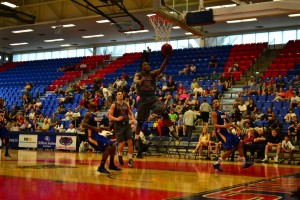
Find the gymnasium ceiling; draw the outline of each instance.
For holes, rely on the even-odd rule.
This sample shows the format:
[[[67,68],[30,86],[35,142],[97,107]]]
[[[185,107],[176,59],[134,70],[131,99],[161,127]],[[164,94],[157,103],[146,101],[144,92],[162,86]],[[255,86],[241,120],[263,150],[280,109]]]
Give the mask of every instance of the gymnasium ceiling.
[[[146,14],[151,14],[153,10],[153,5],[152,0],[123,0],[124,5],[129,12],[144,25],[144,28],[150,32],[128,35],[120,32],[113,26],[108,23],[102,24],[96,23],[96,20],[104,20],[105,18],[71,0],[9,0],[7,1],[18,6],[15,10],[35,17],[34,24],[29,24],[22,22],[15,17],[0,15],[0,51],[5,52],[40,51],[45,51],[49,49],[60,49],[62,44],[70,44],[72,48],[82,46],[88,46],[92,45],[97,46],[109,45],[119,43],[128,43],[136,41],[154,41],[155,34],[153,29]],[[294,8],[285,8],[284,11],[272,8],[266,15],[259,13],[257,17],[258,21],[244,23],[228,24],[223,20],[226,16],[219,12],[219,17],[216,24],[203,26],[203,32],[205,36],[220,35],[253,31],[260,31],[295,28],[300,29],[300,17],[290,18],[287,14],[300,13],[300,7],[299,0],[284,0],[287,1],[294,1],[296,6],[291,6]],[[272,0],[251,0],[253,1],[245,0],[204,0],[204,7],[230,4],[238,2],[246,3],[248,6],[263,2],[274,3]],[[175,9],[182,11],[187,9],[193,11],[198,9],[200,0],[165,0],[166,4],[171,5],[175,1]],[[171,38],[177,38],[185,37],[186,30],[178,29],[180,30],[172,30]],[[111,6],[107,7],[101,7],[101,11],[107,14],[117,12],[116,7]],[[92,35],[96,35],[102,33],[105,37],[84,39],[80,36]],[[58,29],[51,28],[51,26],[59,26],[66,24],[74,24],[74,27]],[[33,32],[14,34],[11,31],[27,29],[32,28]],[[63,37],[64,41],[48,43],[43,40],[56,39]],[[95,0],[88,0],[95,5],[106,5],[103,1]],[[15,46],[11,46],[12,43],[21,43],[26,41],[28,45]],[[228,17],[234,19],[233,15],[230,15],[231,9],[223,11],[226,12]],[[83,5],[87,4],[82,0],[75,0]],[[246,11],[243,11],[242,15],[246,15]],[[25,18],[31,20],[27,15]],[[186,8],[186,2],[188,2],[188,6]],[[256,12],[251,11],[252,14]]]

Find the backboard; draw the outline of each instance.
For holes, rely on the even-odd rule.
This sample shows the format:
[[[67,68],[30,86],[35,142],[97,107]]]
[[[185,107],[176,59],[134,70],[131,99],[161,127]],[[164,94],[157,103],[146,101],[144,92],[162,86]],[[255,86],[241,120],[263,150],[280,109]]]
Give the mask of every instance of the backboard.
[[[185,4],[180,4],[174,5],[174,1],[158,0],[153,0],[153,13],[172,22],[173,24],[178,26],[187,31],[197,36],[202,36],[204,35],[201,26],[188,26],[186,23],[186,14],[188,10],[188,3],[184,0]]]
[[[118,31],[123,33],[126,32],[133,31],[144,30],[144,27],[134,21],[124,21],[122,22],[112,23],[113,27],[114,25],[115,27]]]

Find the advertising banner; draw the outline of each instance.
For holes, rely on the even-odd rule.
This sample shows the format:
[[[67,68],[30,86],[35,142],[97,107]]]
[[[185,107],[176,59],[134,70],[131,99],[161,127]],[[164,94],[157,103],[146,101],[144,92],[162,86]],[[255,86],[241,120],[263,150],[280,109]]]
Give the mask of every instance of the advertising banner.
[[[70,150],[74,150],[75,152],[76,148],[76,138],[78,137],[74,136],[63,136],[57,135],[56,138],[56,149]]]
[[[9,137],[9,146],[13,148],[14,147],[18,147],[19,145],[19,134],[10,134]]]
[[[38,135],[38,148],[47,149],[55,149],[56,141],[56,136],[54,135]]]
[[[38,137],[37,135],[21,134],[19,136],[19,147],[32,148],[37,148],[37,141]]]

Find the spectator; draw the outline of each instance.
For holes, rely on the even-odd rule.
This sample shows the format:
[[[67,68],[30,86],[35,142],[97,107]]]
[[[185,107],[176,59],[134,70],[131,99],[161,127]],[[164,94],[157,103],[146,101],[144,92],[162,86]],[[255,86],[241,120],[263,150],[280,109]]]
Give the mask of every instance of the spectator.
[[[175,110],[174,111],[178,114],[182,114],[183,107],[184,107],[181,101],[178,101],[178,103],[175,107]]]
[[[285,122],[287,123],[291,123],[292,120],[295,115],[296,117],[296,115],[293,111],[293,109],[289,109],[287,113],[284,118]]]
[[[283,89],[283,87],[280,87],[278,92],[277,92],[275,97],[272,102],[280,100],[278,101],[281,101],[287,100],[286,97],[286,93]]]
[[[190,90],[193,91],[194,89],[194,87],[195,89],[198,84],[199,86],[199,83],[197,81],[197,79],[193,79],[193,80],[190,86]]]
[[[49,120],[45,120],[43,124],[42,125],[41,130],[45,132],[49,131],[50,127],[50,123]]]
[[[73,116],[73,113],[72,108],[69,108],[65,115],[65,119],[62,120],[64,121],[71,121]]]
[[[21,131],[31,131],[31,125],[28,120],[25,119],[24,122],[20,128]]]
[[[243,147],[244,155],[246,155],[248,150],[252,150],[252,148],[253,150],[252,145],[254,141],[255,136],[254,135],[254,129],[250,128],[247,133],[243,139]],[[251,157],[254,157],[254,153],[253,151],[249,151],[251,152]]]
[[[55,111],[53,114],[52,112],[52,117],[50,121],[50,127],[52,127],[56,125],[58,123],[59,119],[57,117]]]
[[[211,81],[215,81],[219,79],[219,75],[217,74],[215,70],[214,70],[210,78],[211,78]]]
[[[201,88],[199,84],[197,84],[194,89],[193,92],[194,95],[198,97],[199,96],[205,96],[205,90],[203,90],[202,86]]]
[[[166,85],[167,86],[165,91],[167,92],[167,91],[171,93],[172,94],[175,89],[175,88],[177,84],[173,79],[173,76],[170,76],[168,81]]]
[[[57,123],[54,127],[54,131],[57,132],[63,132],[64,131],[64,127],[62,123],[60,122],[62,121],[57,121]]]
[[[196,66],[193,64],[195,63],[191,64],[190,71],[191,76],[192,74],[196,73]]]
[[[109,109],[112,103],[112,93],[108,90],[104,84],[102,84],[101,89],[105,99],[105,105],[107,110]]]
[[[206,160],[210,160],[210,152],[211,148],[209,147],[210,141],[210,135],[208,133],[206,128],[203,128],[202,133],[200,134],[198,143],[195,149],[194,151],[193,149],[193,153],[197,153],[195,152],[199,151],[199,159],[202,159],[202,151],[203,147],[207,147],[208,151],[208,153],[206,159]]]
[[[275,150],[276,150],[276,155],[274,160],[276,164],[277,162],[278,164],[278,159],[280,151],[281,145],[281,140],[279,136],[279,134],[278,134],[276,129],[274,129],[271,131],[271,135],[267,138],[267,145],[265,147],[265,158],[261,161],[263,162],[267,162],[268,160],[268,153],[270,149]]]
[[[217,59],[213,56],[212,55],[208,65],[208,68],[213,68],[211,67],[217,68],[218,66]]]
[[[208,125],[209,117],[210,117],[209,115],[212,111],[212,109],[210,105],[210,103],[209,105],[206,101],[206,99],[204,99],[202,104],[200,106],[200,110],[202,122],[202,128],[208,129]],[[204,125],[205,123],[205,127]]]
[[[293,97],[293,93],[295,92],[293,86],[289,86],[289,88],[286,92],[286,99],[289,100]]]
[[[181,135],[186,136],[186,127],[184,123],[183,115],[181,114],[179,114],[179,117],[176,123],[176,127],[175,127],[177,135],[181,136],[183,136]],[[180,134],[180,131],[182,131],[182,134]]]
[[[69,127],[66,131],[66,133],[76,133],[76,129],[75,129],[73,124],[71,123],[70,123]]]
[[[176,126],[177,119],[178,121],[178,116],[174,111],[174,109],[170,109],[170,113],[168,114],[170,119],[174,126],[175,124]]]
[[[17,117],[18,110],[16,106],[17,105],[12,105],[12,109],[10,111],[9,116],[11,120],[15,121],[16,119],[16,115]]]
[[[177,93],[183,93],[183,91],[187,91],[186,90],[182,83],[180,83],[178,88],[177,89]]]
[[[223,86],[223,88],[226,92],[227,91],[229,86],[230,82],[228,79],[228,77],[227,79],[225,73],[222,73],[220,79],[219,77],[220,84],[224,85]]]
[[[278,91],[280,87],[285,88],[285,84],[286,84],[282,77],[282,75],[278,75],[278,77],[276,81],[275,82],[275,83],[277,90]]]
[[[290,109],[291,109],[295,107],[300,107],[300,97],[296,95],[296,93],[297,92],[293,91],[293,95],[290,100]]]
[[[63,104],[59,105],[59,106],[55,112],[58,114],[64,114],[65,112],[65,108]]]
[[[192,111],[192,107],[190,105],[188,108],[188,112],[187,110],[184,114],[184,125],[186,126],[187,130],[187,137],[191,138],[194,125],[194,120],[196,120],[196,114]]]
[[[295,78],[290,80],[289,85],[293,87],[291,88],[298,88],[300,85],[300,76],[298,75],[296,75]]]
[[[264,151],[267,139],[267,138],[264,132],[263,128],[258,128],[257,131],[258,132],[254,134],[255,136],[252,144],[250,150],[252,157],[254,154],[254,152],[257,152],[257,158],[258,158],[262,159],[264,156]]]
[[[179,75],[185,74],[186,75],[190,74],[191,69],[189,65],[190,64],[186,64],[182,71],[177,72],[179,73]]]
[[[283,139],[281,148],[282,156],[282,160],[284,160],[284,153],[289,153],[289,163],[291,160],[293,155],[292,154],[295,149],[295,146],[293,146],[288,136],[287,135],[284,137],[284,141]]]

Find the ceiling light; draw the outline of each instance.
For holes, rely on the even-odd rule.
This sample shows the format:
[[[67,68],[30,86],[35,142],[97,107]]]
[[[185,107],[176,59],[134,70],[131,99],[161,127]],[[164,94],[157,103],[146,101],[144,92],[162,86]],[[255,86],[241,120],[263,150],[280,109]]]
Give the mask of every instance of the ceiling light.
[[[60,38],[58,39],[54,39],[48,40],[44,40],[44,42],[52,42],[63,41],[65,39]]]
[[[25,42],[22,42],[24,43],[15,43],[9,44],[12,46],[26,45],[29,43]]]
[[[64,44],[59,46],[63,47],[68,47],[72,45],[70,44]]]
[[[212,9],[224,8],[229,7],[234,7],[237,5],[235,4],[227,4],[227,5],[213,6],[204,8],[207,10]]]
[[[248,19],[237,20],[225,21],[228,23],[239,23],[246,22],[257,21],[257,19],[255,18],[250,18]]]
[[[131,34],[142,33],[149,32],[149,30],[136,30],[138,31],[133,31],[123,32],[126,34]]]
[[[83,36],[81,37],[87,39],[90,38],[101,37],[105,36],[102,34],[98,34],[100,35],[91,35],[87,36]]]
[[[107,20],[99,20],[95,22],[99,23],[109,23],[111,21]]]
[[[7,2],[1,2],[1,4],[2,4],[9,7],[14,8],[19,7],[17,5]]]
[[[299,17],[300,15],[300,13],[296,14],[292,14],[288,15],[290,17]]]
[[[65,25],[51,26],[51,28],[55,29],[56,28],[63,27],[64,28],[73,27],[76,25],[72,24],[65,24]]]
[[[148,17],[155,16],[157,14],[147,14]]]
[[[176,29],[180,29],[180,27],[178,26],[174,26],[171,28]]]
[[[185,35],[192,35],[194,34],[190,32],[186,32]]]
[[[19,33],[32,32],[34,30],[30,29],[24,29],[26,30],[22,30],[12,31],[12,33]]]

